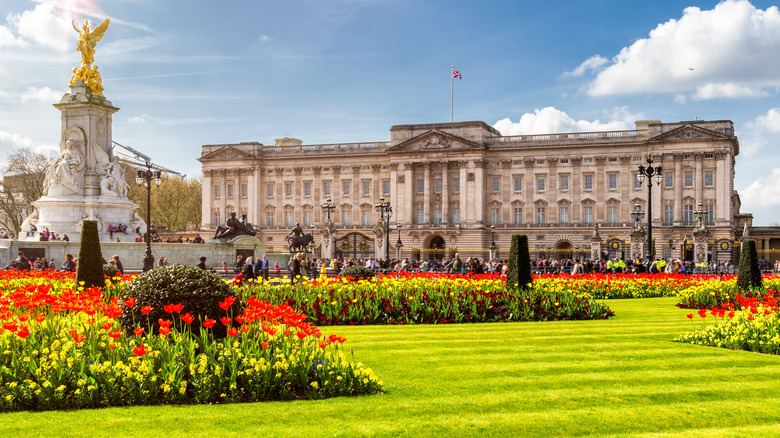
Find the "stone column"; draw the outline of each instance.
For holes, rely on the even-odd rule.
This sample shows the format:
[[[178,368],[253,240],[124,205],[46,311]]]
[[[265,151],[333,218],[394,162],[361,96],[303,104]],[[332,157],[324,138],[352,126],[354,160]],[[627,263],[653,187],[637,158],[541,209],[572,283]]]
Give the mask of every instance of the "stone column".
[[[683,219],[682,192],[684,181],[682,173],[682,154],[676,153],[674,155],[674,187],[675,199],[674,210],[675,222],[681,222]]]
[[[485,192],[485,160],[480,159],[474,161],[475,169],[474,168],[475,177],[474,186],[474,203],[475,223],[479,226],[484,224],[485,209],[486,207],[484,198]]]
[[[467,218],[468,206],[467,201],[468,197],[467,190],[467,180],[468,174],[467,170],[468,162],[465,160],[459,160],[459,204],[460,224],[464,224],[467,223],[468,217]]]
[[[203,170],[202,193],[202,227],[207,229],[214,226],[215,228],[216,224],[211,225],[213,220],[212,207],[213,196],[212,191],[211,170]]]
[[[423,198],[424,220],[425,224],[430,224],[433,222],[432,217],[432,205],[431,200],[432,196],[431,173],[431,164],[428,160],[423,163]]]
[[[703,154],[698,152],[695,156],[695,171],[694,175],[695,195],[695,200],[698,204],[698,202],[703,202],[703,187],[704,183],[703,174]]]
[[[410,210],[405,225],[409,225],[414,224],[415,220],[414,201],[414,187],[415,183],[414,178],[414,163],[404,163],[405,174],[404,176],[405,192],[406,198],[404,202],[408,209]]]
[[[449,222],[449,163],[446,161],[442,161],[442,192],[441,197],[442,213],[442,224],[447,225]]]
[[[607,222],[606,209],[604,202],[609,195],[608,194],[606,179],[607,177],[605,167],[606,157],[602,156],[598,156],[594,158],[596,162],[596,169],[594,174],[593,189],[592,193],[596,202],[593,213],[594,218],[594,222]]]

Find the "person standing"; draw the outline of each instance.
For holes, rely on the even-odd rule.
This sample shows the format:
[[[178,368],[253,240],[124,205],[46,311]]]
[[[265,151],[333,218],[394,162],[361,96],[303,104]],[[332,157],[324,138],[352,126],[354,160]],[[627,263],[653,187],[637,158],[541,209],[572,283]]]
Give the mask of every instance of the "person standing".
[[[115,254],[112,258],[120,276],[124,274],[124,271],[122,263],[119,256]]]
[[[68,272],[75,272],[76,268],[76,265],[73,259],[73,255],[69,253],[65,253],[65,259],[62,264],[61,267],[62,270]]]
[[[207,259],[204,255],[203,257],[200,257],[200,261],[197,265],[198,268],[205,270],[207,270],[206,263],[205,263]]]
[[[454,259],[448,263],[445,267],[450,274],[457,274],[461,273],[462,268],[464,264],[460,258],[459,253],[456,253]]]

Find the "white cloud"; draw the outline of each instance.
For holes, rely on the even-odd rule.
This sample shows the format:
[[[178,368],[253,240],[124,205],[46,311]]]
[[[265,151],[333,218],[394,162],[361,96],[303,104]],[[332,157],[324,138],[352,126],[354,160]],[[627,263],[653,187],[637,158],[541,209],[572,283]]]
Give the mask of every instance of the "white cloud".
[[[762,128],[774,132],[780,132],[780,108],[772,108],[764,115],[758,116],[755,121],[748,125],[749,128],[755,128],[753,127]]]
[[[763,97],[768,94],[757,86],[746,86],[733,83],[709,83],[697,88],[694,98],[699,100],[703,100],[715,98],[750,98]]]
[[[33,144],[33,140],[27,137],[23,137],[18,134],[0,130],[0,149],[7,149],[9,146],[14,148],[31,147]]]
[[[263,34],[258,39],[259,42],[264,43],[271,41],[272,39],[270,36]]]
[[[696,99],[755,97],[763,95],[762,89],[780,86],[780,57],[775,56],[780,50],[780,11],[775,5],[764,10],[757,9],[748,0],[724,0],[710,11],[688,6],[679,20],[673,19],[659,25],[649,33],[649,37],[641,39],[622,49],[585,89],[590,96],[644,93],[676,93],[694,91]]]
[[[42,46],[64,51],[73,48],[73,35],[75,32],[72,26],[70,19],[50,4],[37,4],[33,10],[24,11],[20,14],[9,14],[8,21],[12,28],[16,29],[18,36],[25,40],[32,41]]]
[[[537,109],[532,113],[525,113],[518,122],[513,122],[508,118],[500,120],[492,126],[498,130],[504,135],[524,135],[554,133],[624,130],[634,129],[634,121],[642,119],[641,115],[631,114],[626,107],[616,107],[612,113],[605,116],[610,120],[603,122],[599,120],[591,121],[574,119],[564,112],[552,107],[548,107],[541,109]]]
[[[5,26],[0,26],[0,47],[19,46],[23,46],[24,42],[16,37],[11,30],[11,29]]]
[[[128,122],[133,123],[137,123],[146,124],[149,118],[148,114],[144,114],[140,116],[133,116],[129,118],[128,117]]]
[[[576,77],[581,76],[588,71],[594,71],[598,70],[605,64],[609,63],[608,59],[600,55],[594,55],[586,60],[573,70],[569,72],[564,72],[562,76],[567,77]]]
[[[751,212],[751,208],[764,207],[780,206],[780,196],[776,196],[780,191],[780,168],[774,168],[769,176],[760,177],[753,182],[746,188],[739,191],[743,206],[742,210]]]
[[[48,87],[41,88],[29,87],[26,92],[21,95],[20,99],[23,104],[29,101],[40,101],[46,103],[58,103],[65,93],[53,90]]]

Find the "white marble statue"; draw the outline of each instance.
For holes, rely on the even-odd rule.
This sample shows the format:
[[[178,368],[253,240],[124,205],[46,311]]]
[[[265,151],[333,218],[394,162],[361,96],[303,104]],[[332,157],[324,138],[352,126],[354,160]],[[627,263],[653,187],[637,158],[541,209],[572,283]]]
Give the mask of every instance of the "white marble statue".
[[[113,160],[104,165],[103,174],[100,181],[101,195],[116,197],[125,197],[126,195],[127,185],[124,178],[124,172],[122,166],[115,160]]]
[[[83,170],[85,165],[83,156],[75,146],[72,140],[68,139],[65,143],[64,147],[54,163],[49,167],[46,178],[45,185],[48,193],[49,188],[53,185],[59,185],[69,190],[74,193],[78,193],[80,189],[80,184],[78,183],[77,176]]]

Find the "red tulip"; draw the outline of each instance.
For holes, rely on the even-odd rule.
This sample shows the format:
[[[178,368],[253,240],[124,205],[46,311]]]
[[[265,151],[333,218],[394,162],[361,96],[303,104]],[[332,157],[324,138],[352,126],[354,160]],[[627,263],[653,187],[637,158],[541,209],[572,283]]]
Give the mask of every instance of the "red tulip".
[[[144,332],[145,329],[142,327],[138,327],[133,331],[136,336],[141,336]]]
[[[228,310],[234,302],[235,298],[231,296],[227,296],[223,301],[219,303],[219,307],[224,310]]]
[[[21,326],[17,332],[18,333],[15,334],[21,338],[26,338],[30,335],[30,331],[28,327],[26,326]]]
[[[132,351],[136,356],[140,357],[144,356],[147,352],[145,345],[141,344],[133,349]]]
[[[269,347],[269,343],[266,341],[267,342],[262,342],[261,345],[262,348],[267,348]]]
[[[172,330],[168,327],[164,327],[162,325],[159,329],[160,336],[161,335],[168,335],[171,331]]]
[[[232,337],[235,337],[238,333],[238,329],[236,328],[232,328],[227,330],[227,334]]]
[[[221,321],[223,325],[228,326],[229,326],[231,322],[231,318],[227,317],[224,317],[220,318],[220,322]]]
[[[143,314],[149,314],[153,309],[153,307],[149,305],[145,306],[140,309]]]
[[[188,312],[181,316],[182,320],[184,320],[185,323],[190,324],[194,321],[195,317]]]
[[[134,307],[136,303],[137,302],[135,298],[131,297],[126,298],[124,301],[125,306],[130,307]]]
[[[109,337],[110,337],[113,339],[117,339],[122,336],[122,331],[120,330],[116,330],[114,331],[109,333]]]
[[[208,319],[204,321],[203,320],[202,326],[206,328],[210,328],[214,326],[216,322],[216,320],[212,319]]]

